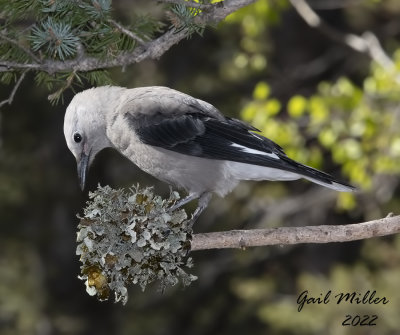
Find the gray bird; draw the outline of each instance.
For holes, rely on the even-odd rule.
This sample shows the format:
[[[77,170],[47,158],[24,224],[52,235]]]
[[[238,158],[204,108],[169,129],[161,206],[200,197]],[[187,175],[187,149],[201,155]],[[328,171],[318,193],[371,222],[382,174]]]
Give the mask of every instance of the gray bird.
[[[207,205],[213,192],[223,197],[229,192],[242,180],[281,180],[285,181],[303,178],[332,189],[345,192],[355,190],[352,186],[334,179],[332,176],[294,161],[287,156],[279,145],[257,133],[257,129],[237,119],[226,117],[211,104],[167,87],[145,87],[129,89],[120,87],[105,86],[86,90],[75,95],[66,111],[64,123],[64,133],[68,147],[76,158],[81,189],[84,189],[88,169],[98,152],[107,147],[112,147],[128,158],[142,170],[169,184],[187,191],[188,196],[177,203],[173,208],[177,208],[194,199],[199,199],[194,217],[198,216]]]

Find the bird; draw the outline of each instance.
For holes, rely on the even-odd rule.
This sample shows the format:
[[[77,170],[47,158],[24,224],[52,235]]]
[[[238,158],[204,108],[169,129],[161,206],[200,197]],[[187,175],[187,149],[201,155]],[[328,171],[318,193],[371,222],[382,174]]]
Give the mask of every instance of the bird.
[[[260,134],[258,129],[238,119],[225,116],[215,107],[209,103],[168,87],[156,86],[129,88],[114,86],[101,86],[88,89],[78,93],[73,97],[65,112],[64,123],[64,133],[67,145],[76,159],[80,188],[84,190],[89,169],[96,155],[105,148],[113,148],[129,159],[142,170],[162,181],[187,192],[187,196],[178,201],[173,207],[178,208],[194,200],[198,199],[198,205],[192,216],[196,219],[207,206],[213,193],[223,197],[234,189],[241,180],[255,180],[288,181],[302,178],[334,190],[344,192],[351,192],[356,189],[349,184],[339,181],[330,175],[291,159],[278,144]]]

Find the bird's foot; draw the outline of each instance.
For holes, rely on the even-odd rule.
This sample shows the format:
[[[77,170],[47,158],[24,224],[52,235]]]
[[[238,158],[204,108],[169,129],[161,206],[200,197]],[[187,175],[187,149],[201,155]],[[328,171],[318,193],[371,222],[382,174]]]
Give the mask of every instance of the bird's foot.
[[[175,211],[175,210],[180,208],[186,204],[200,197],[196,194],[190,194],[184,198],[181,199],[177,201],[174,205],[169,208],[170,213],[171,212]]]
[[[207,207],[212,196],[212,193],[206,192],[201,195],[198,201],[198,206],[192,215],[190,221],[192,225],[195,223],[201,214]]]

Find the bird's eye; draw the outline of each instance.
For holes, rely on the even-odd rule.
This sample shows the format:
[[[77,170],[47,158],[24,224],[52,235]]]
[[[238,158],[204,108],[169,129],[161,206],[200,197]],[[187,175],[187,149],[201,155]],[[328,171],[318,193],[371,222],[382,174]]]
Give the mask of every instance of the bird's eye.
[[[73,136],[73,138],[76,143],[80,143],[82,139],[82,138],[81,134],[77,133],[76,132]]]

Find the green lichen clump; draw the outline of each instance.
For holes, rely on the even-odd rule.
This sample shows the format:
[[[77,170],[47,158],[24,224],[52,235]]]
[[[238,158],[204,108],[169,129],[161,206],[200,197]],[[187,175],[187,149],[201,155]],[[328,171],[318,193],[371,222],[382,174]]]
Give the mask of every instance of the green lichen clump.
[[[108,186],[100,187],[92,193],[88,193],[90,198],[78,225],[77,248],[77,254],[82,262],[80,279],[84,280],[89,294],[96,295],[101,300],[108,300],[113,291],[115,296],[115,301],[121,301],[125,304],[128,298],[127,288],[128,284],[139,284],[143,291],[150,282],[159,281],[161,291],[170,285],[176,285],[180,280],[186,287],[197,278],[193,275],[186,273],[182,267],[192,267],[192,259],[187,257],[190,247],[190,242],[192,235],[192,225],[183,209],[168,210],[179,198],[179,193],[171,192],[168,199],[163,199],[159,196],[153,194],[152,188],[140,189],[138,185],[127,190],[115,190]]]

